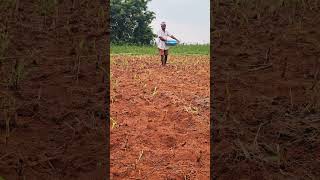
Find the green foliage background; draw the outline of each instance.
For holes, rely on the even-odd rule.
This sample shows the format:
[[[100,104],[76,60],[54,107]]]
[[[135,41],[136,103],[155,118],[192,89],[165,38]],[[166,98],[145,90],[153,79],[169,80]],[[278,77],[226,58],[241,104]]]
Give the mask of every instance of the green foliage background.
[[[152,31],[152,29],[150,25],[155,17],[155,13],[147,10],[147,4],[152,0],[110,0],[110,13],[111,23],[110,27],[111,33],[111,44],[128,44],[143,45],[147,45],[152,44],[152,40],[153,40],[155,36]]]

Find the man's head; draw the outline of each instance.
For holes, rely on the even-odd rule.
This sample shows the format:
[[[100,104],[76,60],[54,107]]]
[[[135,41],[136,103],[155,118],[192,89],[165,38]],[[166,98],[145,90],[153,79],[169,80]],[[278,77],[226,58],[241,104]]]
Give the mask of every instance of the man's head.
[[[164,22],[162,22],[161,25],[162,30],[165,30],[166,28],[166,23]]]

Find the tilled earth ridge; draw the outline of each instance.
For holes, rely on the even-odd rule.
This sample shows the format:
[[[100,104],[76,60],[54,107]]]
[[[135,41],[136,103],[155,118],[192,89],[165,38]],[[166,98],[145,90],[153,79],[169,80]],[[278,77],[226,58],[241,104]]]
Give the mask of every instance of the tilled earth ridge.
[[[210,147],[209,124],[209,56],[169,56],[169,65],[165,67],[160,66],[160,57],[155,55],[151,56],[126,56],[118,55],[111,57],[111,162],[111,179],[127,179],[131,178],[142,179],[209,179]]]
[[[24,178],[29,179],[105,179],[107,163],[106,118],[105,108],[106,104],[106,91],[107,77],[105,73],[107,56],[106,52],[108,31],[101,23],[104,17],[98,15],[99,10],[106,11],[106,7],[100,5],[100,1],[82,1],[73,8],[71,2],[58,1],[58,14],[53,13],[47,16],[45,25],[44,18],[39,13],[41,4],[28,0],[21,1],[17,10],[8,8],[0,12],[0,28],[2,33],[7,31],[9,35],[9,46],[5,54],[1,54],[0,77],[0,95],[1,101],[0,108],[0,175],[6,179]],[[6,131],[8,121],[10,132]]]
[[[213,138],[213,177],[217,179],[314,179],[320,176],[319,151],[320,147],[319,134],[319,101],[319,52],[319,41],[320,35],[317,30],[319,26],[319,7],[315,1],[309,1],[304,5],[285,2],[283,4],[270,1],[256,1],[246,5],[244,4],[237,6],[231,1],[223,1],[216,5],[212,14],[215,20],[211,33],[213,45],[211,66],[214,97],[212,102]]]

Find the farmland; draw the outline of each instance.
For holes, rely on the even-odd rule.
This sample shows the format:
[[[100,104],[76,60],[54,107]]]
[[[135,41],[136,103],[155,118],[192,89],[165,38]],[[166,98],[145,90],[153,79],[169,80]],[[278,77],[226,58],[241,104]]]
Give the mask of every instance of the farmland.
[[[319,13],[320,7],[318,1],[314,0],[306,1],[250,1],[245,0],[235,1],[222,1],[213,1],[211,40],[213,44],[213,62],[211,68],[213,76],[213,85],[212,89],[214,93],[212,104],[213,132],[213,177],[219,179],[317,179],[320,175],[319,153],[320,147],[319,118],[320,120],[319,77],[319,37]]]
[[[106,175],[107,154],[105,105],[106,99],[106,74],[103,70],[106,66],[107,35],[103,13],[107,9],[101,5],[99,1],[72,1],[55,1],[51,0],[34,2],[30,0],[22,1],[5,0],[0,2],[0,124],[0,176],[6,179],[103,179]]]
[[[112,179],[127,179],[131,178],[146,179],[209,179],[209,174],[210,141],[209,132],[209,55],[169,55],[168,65],[165,68],[160,66],[160,57],[154,53],[151,55],[124,55],[120,53],[111,56],[111,88],[110,93],[111,107],[111,140],[110,163]]]
[[[111,45],[111,54],[114,55],[118,54],[127,55],[153,55],[158,53],[158,50],[156,46],[150,46],[152,45],[147,46],[127,45]],[[189,45],[179,45],[170,49],[170,54],[179,55],[209,55],[210,51],[210,45],[208,44],[191,44]]]

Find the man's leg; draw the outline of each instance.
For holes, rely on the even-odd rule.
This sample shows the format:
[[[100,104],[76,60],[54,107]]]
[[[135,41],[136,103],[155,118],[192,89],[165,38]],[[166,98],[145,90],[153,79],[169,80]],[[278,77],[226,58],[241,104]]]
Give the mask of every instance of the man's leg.
[[[165,65],[167,62],[168,54],[167,56],[166,54],[164,60],[165,58],[164,63]]]
[[[161,64],[164,65],[164,50],[160,49],[159,48],[159,53],[161,57]]]
[[[163,55],[161,55],[161,62],[163,66],[165,63],[165,56]]]
[[[168,50],[165,50],[164,55],[165,55],[164,60],[164,64],[168,63],[167,62],[168,56]]]

